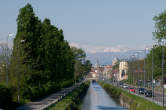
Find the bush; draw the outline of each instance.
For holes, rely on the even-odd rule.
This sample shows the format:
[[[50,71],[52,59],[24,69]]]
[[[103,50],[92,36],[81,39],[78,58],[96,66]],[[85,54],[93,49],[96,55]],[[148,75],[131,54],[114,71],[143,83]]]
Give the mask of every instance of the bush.
[[[9,109],[9,105],[13,104],[12,103],[12,93],[10,89],[6,86],[4,85],[0,85],[0,108],[7,109]]]
[[[77,88],[70,93],[63,99],[51,107],[46,110],[79,110],[79,106],[81,102],[81,100],[84,96],[85,95],[87,90],[89,86],[89,82],[86,82],[82,84],[81,83],[80,87]]]
[[[135,95],[128,93],[128,92],[116,87],[111,85],[107,83],[101,82],[98,83],[106,90],[108,94],[116,100],[118,101],[123,100],[123,102],[125,102],[128,106],[129,104],[128,108],[129,106],[129,110],[166,110],[165,108],[163,108],[160,106],[145,99]]]

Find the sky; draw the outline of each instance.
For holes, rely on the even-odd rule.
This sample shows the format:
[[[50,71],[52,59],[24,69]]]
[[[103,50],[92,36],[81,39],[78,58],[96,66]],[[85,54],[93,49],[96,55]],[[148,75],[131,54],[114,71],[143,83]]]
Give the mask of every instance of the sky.
[[[49,18],[53,24],[59,28],[63,29],[64,33],[65,40],[69,41],[69,43],[73,46],[81,47],[82,48],[89,52],[112,52],[123,51],[133,49],[142,49],[149,45],[152,45],[153,42],[152,37],[153,39],[152,33],[155,29],[154,26],[155,22],[152,20],[154,16],[166,10],[166,0],[0,0],[0,41],[5,41],[9,33],[16,34],[17,29],[17,25],[16,21],[19,11],[19,9],[29,3],[33,6],[36,15],[42,20],[45,18]]]

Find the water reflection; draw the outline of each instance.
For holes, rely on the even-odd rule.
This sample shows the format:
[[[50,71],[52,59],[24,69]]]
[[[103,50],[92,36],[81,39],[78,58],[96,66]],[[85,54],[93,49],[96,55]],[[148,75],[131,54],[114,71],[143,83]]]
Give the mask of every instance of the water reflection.
[[[83,100],[83,103],[81,107],[82,110],[128,110],[125,108],[123,108],[114,101],[105,91],[101,86],[96,83],[91,83],[86,95]]]

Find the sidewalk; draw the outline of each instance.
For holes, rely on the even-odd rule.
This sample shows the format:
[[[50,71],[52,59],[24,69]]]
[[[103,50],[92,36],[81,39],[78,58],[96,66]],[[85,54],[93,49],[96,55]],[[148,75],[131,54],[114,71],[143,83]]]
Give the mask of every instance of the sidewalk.
[[[69,93],[75,89],[75,88],[79,87],[81,83],[79,83],[77,84],[67,88],[65,88],[60,91],[56,93],[54,93],[47,97],[41,100],[32,102],[29,103],[19,107],[14,110],[43,110],[52,105],[58,102],[59,101]]]

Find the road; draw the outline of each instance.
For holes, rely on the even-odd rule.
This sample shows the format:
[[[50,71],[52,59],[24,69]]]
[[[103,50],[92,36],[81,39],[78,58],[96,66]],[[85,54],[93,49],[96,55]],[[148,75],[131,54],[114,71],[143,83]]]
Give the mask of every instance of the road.
[[[154,99],[151,97],[147,97],[143,94],[139,94],[131,92],[128,91],[130,90],[122,88],[124,90],[132,94],[133,94],[145,99],[157,104],[161,106],[163,105],[162,102],[163,99],[162,94],[161,94],[157,92],[154,93]],[[104,80],[104,82],[106,82],[110,84],[115,86],[120,87],[116,85],[118,84],[116,83],[113,84],[111,81],[107,80]],[[166,106],[166,95],[164,98],[165,102],[164,101],[164,106]],[[135,86],[129,85],[127,86],[132,87],[130,86],[134,87]]]

